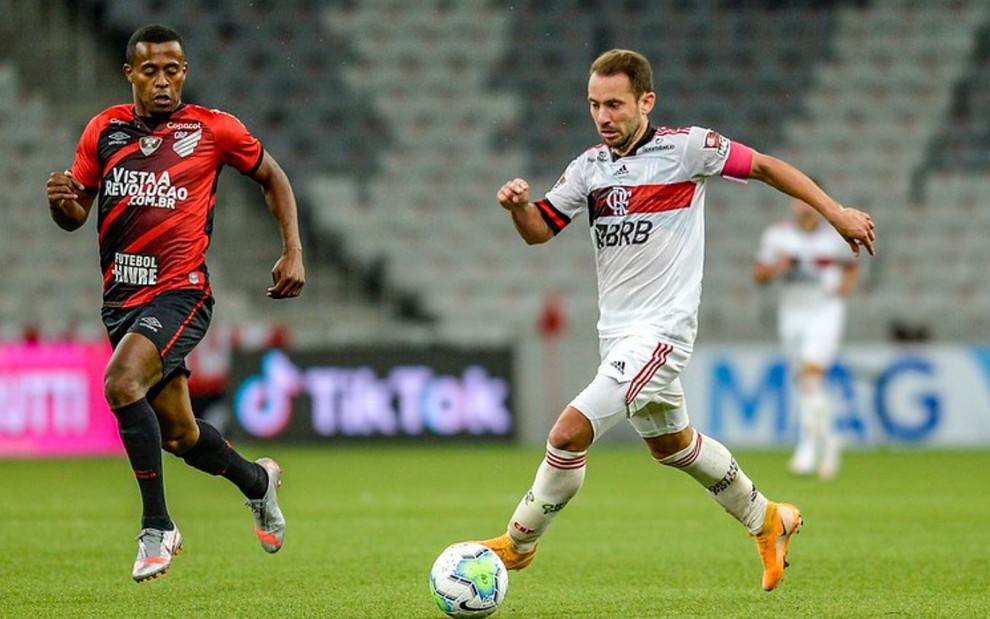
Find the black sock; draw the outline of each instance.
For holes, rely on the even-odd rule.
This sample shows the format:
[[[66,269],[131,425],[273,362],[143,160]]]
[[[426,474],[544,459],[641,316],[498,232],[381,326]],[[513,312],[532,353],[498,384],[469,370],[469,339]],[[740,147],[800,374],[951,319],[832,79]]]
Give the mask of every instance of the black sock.
[[[142,528],[154,528],[164,530],[170,530],[175,527],[169,516],[166,505],[163,479],[161,433],[155,413],[146,399],[142,399],[114,410],[121,439],[138,483],[143,503]]]
[[[201,434],[196,444],[183,455],[184,461],[191,466],[212,475],[220,475],[234,483],[248,499],[258,499],[264,496],[268,482],[267,473],[261,466],[242,457],[225,441],[217,429],[204,421],[196,419]]]

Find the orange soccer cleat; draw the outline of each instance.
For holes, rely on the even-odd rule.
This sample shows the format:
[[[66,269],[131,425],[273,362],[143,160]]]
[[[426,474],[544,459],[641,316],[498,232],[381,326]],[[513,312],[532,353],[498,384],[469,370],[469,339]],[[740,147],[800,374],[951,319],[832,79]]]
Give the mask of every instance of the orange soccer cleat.
[[[535,544],[529,552],[521,552],[517,551],[511,538],[507,533],[494,538],[477,542],[492,550],[502,561],[507,570],[520,570],[529,566],[532,562],[535,556],[538,547]]]
[[[787,553],[789,542],[792,535],[798,532],[804,523],[798,508],[792,504],[768,502],[766,514],[760,534],[755,536],[758,549],[764,568],[762,579],[762,588],[766,591],[772,591],[784,576],[784,569],[788,566]]]

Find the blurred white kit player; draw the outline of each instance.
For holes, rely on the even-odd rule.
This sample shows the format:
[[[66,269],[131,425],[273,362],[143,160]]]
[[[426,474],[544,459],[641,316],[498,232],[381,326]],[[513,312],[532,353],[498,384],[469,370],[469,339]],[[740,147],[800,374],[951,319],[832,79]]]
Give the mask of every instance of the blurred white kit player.
[[[497,552],[508,569],[523,569],[533,561],[539,538],[584,483],[587,454],[594,441],[622,420],[628,420],[643,439],[656,462],[683,471],[707,489],[709,495],[754,535],[763,565],[762,588],[773,591],[783,575],[790,536],[800,528],[801,516],[796,506],[766,500],[723,444],[696,431],[690,424],[679,377],[691,354],[697,330],[704,255],[704,203],[707,178],[719,175],[740,180],[754,178],[814,203],[851,244],[858,243],[872,251],[873,226],[867,214],[840,206],[795,167],[703,128],[655,128],[647,118],[656,101],[649,62],[630,50],[610,50],[593,62],[588,83],[588,105],[603,142],[576,157],[544,198],[532,202],[528,183],[519,177],[504,184],[496,194],[501,207],[508,211],[518,234],[529,244],[546,243],[579,217],[588,221],[596,258],[600,317],[598,324],[601,360],[592,381],[566,406],[549,433],[546,453],[530,489],[515,508],[504,535],[482,542]]]
[[[824,378],[836,359],[845,328],[847,305],[846,300],[858,279],[859,265],[848,244],[809,205],[792,198],[793,218],[771,225],[763,234],[754,267],[754,279],[761,284],[776,279],[780,284],[778,307],[778,331],[783,351],[795,380],[799,426],[797,445],[788,468],[797,475],[809,475],[817,471],[822,478],[832,478],[838,472],[841,442],[834,429],[834,408],[828,396]]]

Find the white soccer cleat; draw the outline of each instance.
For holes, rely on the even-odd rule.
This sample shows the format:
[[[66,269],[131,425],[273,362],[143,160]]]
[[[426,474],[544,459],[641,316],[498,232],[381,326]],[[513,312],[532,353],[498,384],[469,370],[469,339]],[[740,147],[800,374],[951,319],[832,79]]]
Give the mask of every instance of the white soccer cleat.
[[[269,458],[261,458],[255,462],[267,471],[268,477],[268,485],[266,493],[262,498],[245,502],[252,510],[255,523],[255,532],[264,550],[269,553],[274,553],[280,550],[284,539],[286,523],[277,501],[277,492],[281,484],[281,468],[275,461]]]
[[[173,556],[177,556],[182,548],[182,537],[177,527],[169,531],[150,528],[143,529],[137,538],[138,546],[138,551],[132,572],[132,577],[137,583],[164,575],[168,570]]]

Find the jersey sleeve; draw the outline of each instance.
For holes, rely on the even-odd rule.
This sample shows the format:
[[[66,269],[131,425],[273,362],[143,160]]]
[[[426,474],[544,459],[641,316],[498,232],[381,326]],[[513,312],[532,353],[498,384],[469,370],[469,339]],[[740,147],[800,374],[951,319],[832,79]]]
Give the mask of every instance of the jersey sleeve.
[[[243,174],[249,174],[255,171],[260,166],[264,152],[259,140],[251,134],[241,121],[231,114],[218,110],[213,110],[216,114],[216,123],[214,129],[223,164],[231,166]]]
[[[89,121],[84,130],[77,145],[74,161],[71,170],[72,177],[82,184],[88,191],[95,193],[101,185],[102,169],[98,154],[98,142],[101,133],[106,124],[102,116],[96,116]]]
[[[741,181],[748,179],[752,164],[753,150],[741,143],[730,140],[716,131],[700,127],[692,127],[689,134],[685,156],[685,164],[690,177],[706,177],[718,175]]]
[[[543,218],[556,235],[565,227],[583,210],[587,208],[587,184],[580,157],[571,162],[557,181],[544,198],[535,202]]]

